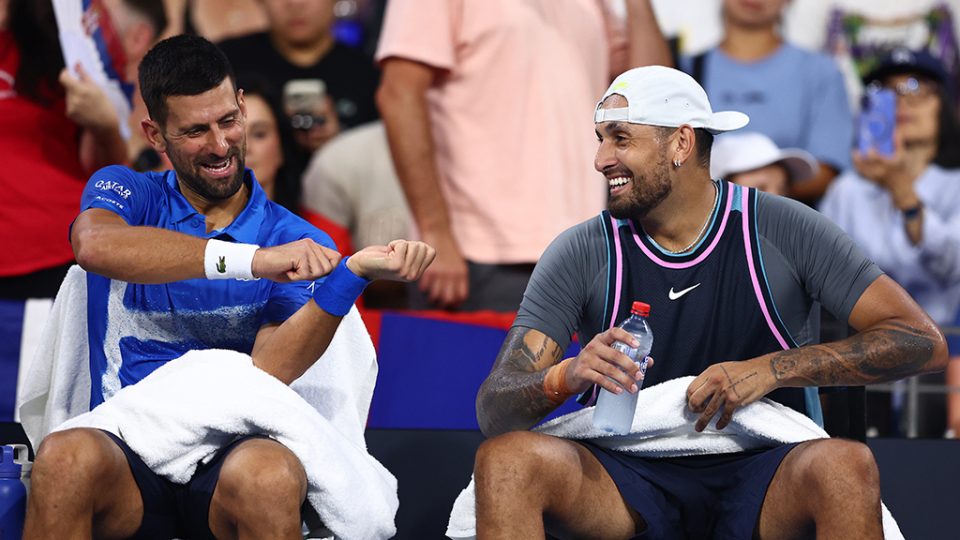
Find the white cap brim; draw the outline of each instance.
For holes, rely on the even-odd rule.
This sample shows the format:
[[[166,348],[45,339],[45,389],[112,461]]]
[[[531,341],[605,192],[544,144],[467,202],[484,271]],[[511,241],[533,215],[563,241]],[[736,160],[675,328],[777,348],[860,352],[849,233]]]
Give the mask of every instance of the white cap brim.
[[[712,114],[710,121],[710,125],[701,126],[712,133],[718,133],[736,130],[745,127],[749,122],[749,117],[744,113],[737,111],[719,111]]]

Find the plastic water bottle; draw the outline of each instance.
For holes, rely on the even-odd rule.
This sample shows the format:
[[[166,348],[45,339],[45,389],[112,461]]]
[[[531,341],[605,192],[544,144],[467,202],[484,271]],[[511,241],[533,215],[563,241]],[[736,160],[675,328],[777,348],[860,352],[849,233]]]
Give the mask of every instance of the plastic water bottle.
[[[15,462],[15,455],[14,448],[7,446],[2,446],[0,456],[0,538],[20,539],[22,535],[26,506],[26,489],[21,480],[21,465]]]
[[[593,425],[605,431],[620,434],[628,434],[631,430],[636,409],[637,393],[632,393],[625,389],[621,394],[614,394],[601,387],[593,415]],[[633,348],[621,342],[616,342],[613,348],[626,354],[635,362],[639,363],[641,373],[645,373],[648,356],[653,344],[653,335],[647,321],[651,307],[646,303],[634,301],[631,308],[631,314],[619,327],[627,331],[639,341],[639,347]],[[638,389],[642,385],[642,381],[637,381]]]

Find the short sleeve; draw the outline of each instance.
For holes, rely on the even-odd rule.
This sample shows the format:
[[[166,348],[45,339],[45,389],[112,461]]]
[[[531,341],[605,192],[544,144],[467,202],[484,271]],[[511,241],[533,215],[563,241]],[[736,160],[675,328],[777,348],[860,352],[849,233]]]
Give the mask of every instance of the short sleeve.
[[[147,176],[116,164],[100,169],[93,174],[82,192],[80,212],[93,208],[99,208],[111,211],[119,215],[130,225],[140,225],[144,223],[150,207],[154,204],[161,191],[161,187]]]
[[[390,0],[387,5],[375,60],[379,63],[391,57],[397,57],[417,61],[438,69],[451,70],[456,64],[456,32],[459,22],[455,20],[460,12],[459,0]]]
[[[540,258],[532,274],[513,325],[539,330],[556,342],[562,350],[566,350],[574,334],[580,330],[580,324],[586,312],[591,311],[592,299],[591,292],[604,289],[595,280],[605,279],[605,246],[601,224],[597,218],[567,229],[551,243]]]
[[[762,237],[773,244],[783,255],[798,277],[800,284],[810,298],[821,303],[829,312],[842,321],[847,321],[855,305],[869,285],[883,273],[838,226],[816,211],[796,201],[786,198],[760,193],[758,201],[758,226]]]

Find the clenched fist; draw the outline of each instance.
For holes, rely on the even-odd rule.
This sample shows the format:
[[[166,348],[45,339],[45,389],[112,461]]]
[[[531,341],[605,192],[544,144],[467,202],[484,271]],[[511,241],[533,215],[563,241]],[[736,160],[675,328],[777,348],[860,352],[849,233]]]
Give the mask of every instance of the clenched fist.
[[[436,254],[434,248],[424,242],[403,240],[394,240],[386,246],[369,246],[350,256],[347,262],[347,267],[356,275],[370,280],[381,279],[400,281],[414,281],[420,278],[434,259]]]
[[[252,263],[253,276],[277,282],[286,282],[308,280],[314,280],[329,274],[339,263],[341,259],[340,253],[332,249],[327,248],[310,239],[303,239],[277,246],[261,248],[256,251]]]

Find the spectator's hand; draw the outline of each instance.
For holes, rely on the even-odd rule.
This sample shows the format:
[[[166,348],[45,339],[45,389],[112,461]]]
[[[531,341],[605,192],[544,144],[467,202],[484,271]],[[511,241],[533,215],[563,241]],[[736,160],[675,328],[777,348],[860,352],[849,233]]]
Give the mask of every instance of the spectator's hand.
[[[883,188],[890,192],[895,199],[899,196],[903,196],[906,190],[913,191],[913,178],[909,177],[902,138],[897,134],[894,139],[894,154],[888,157],[880,154],[871,148],[866,155],[854,150],[853,155],[853,163],[855,168],[861,176],[876,183]]]
[[[565,384],[570,391],[580,393],[588,389],[591,384],[596,384],[613,393],[619,394],[625,391],[636,393],[639,388],[638,382],[643,378],[638,364],[625,354],[613,348],[615,342],[622,342],[634,347],[639,344],[632,335],[621,328],[615,327],[595,336],[580,352],[567,369]],[[653,365],[653,359],[648,357],[647,368]]]
[[[59,79],[66,92],[66,116],[81,127],[95,131],[105,131],[119,129],[119,117],[103,90],[87,75],[81,65],[75,66],[78,77],[74,77],[66,67],[60,72]]]
[[[252,269],[254,276],[277,282],[286,282],[308,280],[315,280],[330,273],[339,263],[341,256],[337,251],[324,247],[310,239],[302,239],[297,241],[277,246],[256,249],[252,263]]]
[[[729,424],[736,409],[758,400],[777,387],[776,381],[769,367],[765,364],[767,360],[759,358],[754,360],[726,362],[711,365],[692,381],[686,392],[690,410],[696,413],[702,413],[696,423],[695,428],[699,433],[708,425],[717,412],[723,411],[716,425],[717,429],[722,429]]]
[[[322,115],[326,120],[321,125],[315,125],[308,130],[294,130],[294,139],[296,143],[311,152],[315,152],[340,132],[340,127],[338,117],[332,99],[328,94],[324,96]]]
[[[445,308],[454,308],[467,298],[469,291],[468,271],[467,264],[459,250],[454,239],[449,234],[435,242],[436,250],[436,259],[433,264],[424,274],[420,282],[420,289],[427,297],[430,303]]]
[[[424,242],[403,240],[394,240],[386,246],[369,246],[351,255],[347,261],[347,266],[354,274],[369,279],[383,279],[397,281],[414,281],[420,278],[433,261],[436,254],[434,248]]]

